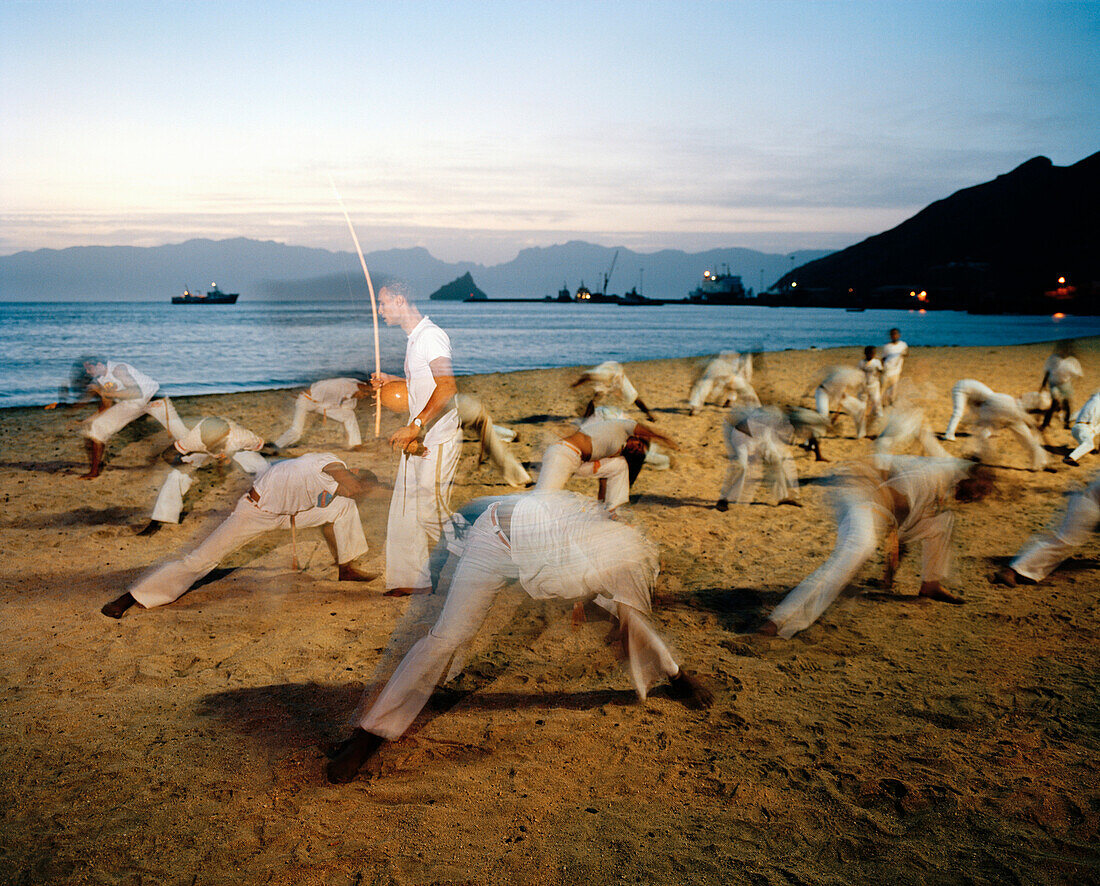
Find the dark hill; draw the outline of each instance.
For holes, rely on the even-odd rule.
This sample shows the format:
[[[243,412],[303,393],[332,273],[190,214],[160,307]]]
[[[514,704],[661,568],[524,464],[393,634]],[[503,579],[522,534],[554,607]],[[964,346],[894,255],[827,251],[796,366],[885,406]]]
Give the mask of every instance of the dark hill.
[[[487,300],[486,294],[477,287],[470,272],[466,272],[462,276],[443,286],[430,295],[430,300],[448,300],[463,301],[467,299]]]
[[[911,303],[909,292],[927,290],[929,307],[998,311],[1096,313],[1100,260],[1100,159],[1099,152],[1071,166],[1057,167],[1046,157],[1036,157],[992,181],[968,188],[933,203],[897,227],[793,270],[776,284],[789,301],[801,291],[798,301],[887,307]],[[1060,276],[1067,280],[1058,296],[1043,295],[1057,289]]]

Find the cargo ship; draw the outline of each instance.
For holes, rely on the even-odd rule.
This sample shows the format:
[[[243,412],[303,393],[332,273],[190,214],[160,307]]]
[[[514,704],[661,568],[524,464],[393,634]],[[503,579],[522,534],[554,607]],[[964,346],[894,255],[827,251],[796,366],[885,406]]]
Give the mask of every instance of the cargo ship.
[[[223,293],[216,284],[212,284],[213,288],[205,294],[197,293],[185,289],[182,295],[172,297],[171,304],[235,304],[239,296],[239,293]]]

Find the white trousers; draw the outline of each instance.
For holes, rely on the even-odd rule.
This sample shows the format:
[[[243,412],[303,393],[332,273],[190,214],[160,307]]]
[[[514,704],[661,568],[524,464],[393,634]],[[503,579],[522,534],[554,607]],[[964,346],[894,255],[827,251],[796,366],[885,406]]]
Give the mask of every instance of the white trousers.
[[[1099,430],[1096,425],[1086,422],[1077,422],[1073,425],[1071,433],[1078,446],[1071,452],[1069,457],[1076,461],[1094,450]]]
[[[980,422],[978,433],[979,453],[982,461],[989,463],[995,455],[991,439],[998,428],[1005,427],[1013,434],[1029,456],[1032,470],[1042,470],[1048,462],[1048,455],[1042,446],[1039,436],[1023,419],[1004,422]]]
[[[150,519],[160,522],[179,524],[184,497],[193,484],[193,471],[214,463],[213,457],[193,453],[190,468],[182,470],[174,468],[170,471],[161,487]],[[241,451],[234,454],[232,458],[244,471],[257,477],[261,476],[269,467],[268,463],[259,453],[251,451]]]
[[[429,559],[431,550],[451,516],[449,505],[452,484],[461,452],[462,432],[457,427],[453,435],[444,441],[430,445],[425,456],[412,456],[401,453],[388,516],[386,547],[386,588],[422,588],[431,586]]]
[[[902,367],[902,361],[889,361],[885,364],[881,385],[881,402],[884,407],[892,404],[896,398]]]
[[[815,391],[815,403],[817,412],[824,418],[829,419],[832,411],[842,412],[848,415],[852,420],[858,436],[862,436],[861,432],[865,407],[862,401],[848,393],[837,399],[832,398],[826,390],[819,386]]]
[[[468,535],[465,550],[455,570],[442,612],[432,629],[410,649],[374,703],[357,724],[366,731],[392,741],[403,735],[429,699],[436,686],[443,678],[448,664],[459,649],[472,640],[484,621],[497,595],[509,581],[518,578],[518,571],[512,560],[509,546],[496,532],[489,513],[478,518]],[[660,675],[672,678],[679,674],[679,666],[665,644],[642,613],[622,603],[616,603],[617,614],[623,627],[629,669],[636,689],[642,698]]]
[[[1085,489],[1069,499],[1066,513],[1058,529],[1034,536],[1011,563],[1011,568],[1021,575],[1036,581],[1043,580],[1068,557],[1073,550],[1086,542],[1100,520],[1100,480],[1095,480]]]
[[[863,566],[874,554],[879,540],[886,531],[887,519],[883,509],[861,496],[840,493],[836,506],[838,523],[836,544],[828,560],[787,595],[769,617],[779,628],[778,635],[786,640],[811,625],[830,606]],[[922,544],[922,581],[939,581],[946,575],[950,558],[950,539],[954,515],[945,511],[919,524],[911,534],[899,539],[902,543],[920,540]]]
[[[166,397],[154,401],[132,400],[122,400],[114,402],[109,408],[87,420],[84,436],[101,443],[105,443],[117,432],[142,415],[151,416],[167,429],[174,439],[179,439],[188,433],[188,429],[179,416],[171,400]]]
[[[544,491],[562,490],[572,476],[587,477],[606,480],[605,506],[610,510],[629,502],[629,470],[626,460],[620,456],[584,462],[579,452],[570,444],[560,442],[551,445],[545,450],[535,490]]]
[[[953,410],[944,435],[944,440],[956,440],[955,434],[969,406],[969,397],[965,389],[961,389],[957,383],[952,390],[952,394]]]
[[[359,446],[362,442],[360,430],[355,410],[349,407],[327,407],[310,398],[305,392],[297,397],[292,425],[273,443],[278,448],[284,448],[292,445],[300,439],[304,432],[308,415],[312,413],[319,413],[325,418],[340,422],[345,426],[348,447]]]
[[[290,516],[262,511],[246,496],[242,496],[232,513],[204,540],[192,551],[182,558],[163,565],[146,575],[128,590],[141,606],[148,608],[168,604],[179,598],[198,580],[215,568],[226,556],[263,533],[273,530],[290,528]],[[368,548],[356,503],[352,499],[338,495],[326,507],[316,507],[295,514],[295,526],[302,529],[332,523],[336,543],[338,563],[345,564],[368,552]]]
[[[797,473],[794,463],[784,445],[771,429],[754,423],[749,428],[754,431],[752,436],[744,433],[726,421],[723,425],[724,438],[730,464],[719,494],[719,499],[741,503],[750,498],[747,491],[752,488],[748,481],[750,474],[750,462],[754,455],[759,455],[765,477],[769,480],[772,493],[776,501],[783,501],[795,497],[798,489]]]

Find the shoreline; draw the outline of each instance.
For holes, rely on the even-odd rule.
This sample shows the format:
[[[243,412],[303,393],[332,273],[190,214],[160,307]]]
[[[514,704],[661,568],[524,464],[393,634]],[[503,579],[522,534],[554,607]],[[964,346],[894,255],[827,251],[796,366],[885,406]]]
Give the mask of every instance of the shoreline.
[[[623,363],[662,431],[681,442],[670,471],[642,470],[628,517],[659,546],[662,565],[652,619],[686,666],[707,677],[718,697],[710,711],[689,711],[660,690],[640,705],[607,642],[609,626],[595,606],[575,628],[568,607],[507,590],[493,607],[457,681],[441,692],[407,736],[383,750],[379,775],[337,789],[324,783],[325,745],[340,738],[362,689],[376,680],[388,642],[413,605],[381,596],[381,586],[339,583],[319,532],[299,534],[300,573],[290,571],[290,533],[266,535],[227,558],[222,570],[171,606],[109,621],[97,611],[153,563],[182,552],[219,522],[250,482],[239,470],[203,472],[187,500],[188,517],[151,538],[134,537],[131,526],[148,518],[162,469],[148,462],[169,440],[155,422],[135,423],[108,442],[106,471],[95,482],[76,479],[84,457],[73,415],[26,406],[0,409],[0,537],[6,555],[0,570],[1,800],[6,808],[0,859],[26,883],[190,879],[211,883],[618,883],[624,870],[643,883],[756,881],[780,882],[1093,882],[1100,867],[1100,776],[1096,769],[1100,698],[1100,541],[1094,536],[1043,586],[1011,589],[991,584],[987,576],[1063,511],[1065,498],[1100,470],[1100,454],[1071,469],[1059,461],[1072,439],[1057,421],[1047,436],[1058,473],[1029,473],[1022,449],[1002,431],[994,492],[986,501],[956,506],[954,569],[946,584],[966,605],[950,606],[918,600],[919,544],[907,554],[891,592],[877,588],[881,550],[816,624],[789,641],[762,642],[748,632],[783,595],[829,556],[836,533],[824,480],[844,461],[869,452],[846,419],[821,444],[828,464],[795,449],[804,508],[773,508],[759,485],[754,503],[714,510],[726,463],[718,406],[687,416],[686,397],[699,356]],[[913,348],[904,371],[935,432],[944,430],[954,381],[972,376],[1013,395],[1038,386],[1050,343]],[[498,423],[518,430],[517,457],[531,464],[577,413],[584,395],[569,388],[583,366],[459,377],[459,388],[479,396]],[[753,378],[762,399],[805,403],[826,366],[857,361],[861,347],[765,352]],[[173,397],[183,418],[222,414],[270,439],[286,426],[297,388]],[[327,450],[392,482],[395,465],[384,441],[400,420],[384,412],[381,439],[373,439],[373,409],[359,410],[366,451],[345,454],[341,426],[313,418],[296,453]],[[509,492],[469,440],[464,445],[451,506],[485,494]],[[382,564],[388,496],[360,505],[372,568]],[[1085,378],[1077,385],[1075,407],[1100,387],[1100,337],[1076,340]],[[976,442],[962,433],[948,451],[964,456]],[[594,496],[595,483],[574,481],[569,488]]]

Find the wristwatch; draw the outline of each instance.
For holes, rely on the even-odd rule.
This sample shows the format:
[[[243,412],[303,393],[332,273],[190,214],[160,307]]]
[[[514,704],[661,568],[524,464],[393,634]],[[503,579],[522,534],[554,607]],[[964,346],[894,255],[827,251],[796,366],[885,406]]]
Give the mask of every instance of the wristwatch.
[[[423,424],[422,420],[418,417],[413,419],[412,424],[414,426],[419,430],[421,429]]]

